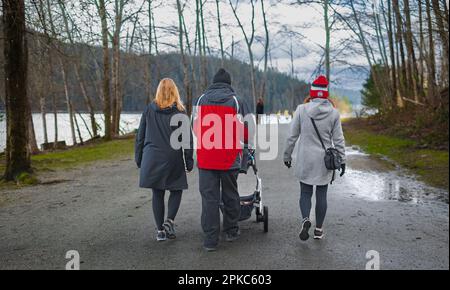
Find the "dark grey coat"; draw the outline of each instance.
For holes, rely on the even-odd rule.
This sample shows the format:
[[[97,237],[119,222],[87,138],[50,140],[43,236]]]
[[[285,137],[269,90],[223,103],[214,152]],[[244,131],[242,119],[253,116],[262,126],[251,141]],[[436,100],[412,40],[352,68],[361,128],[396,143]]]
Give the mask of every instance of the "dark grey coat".
[[[146,109],[142,116],[138,132],[136,136],[135,153],[135,160],[137,165],[140,169],[140,180],[139,185],[143,188],[150,188],[164,190],[182,190],[188,188],[186,170],[191,171],[193,166],[192,134],[190,137],[191,147],[174,150],[170,144],[170,137],[172,133],[176,128],[170,126],[170,121],[173,115],[183,113],[178,111],[175,105],[165,109],[160,109],[153,101]]]

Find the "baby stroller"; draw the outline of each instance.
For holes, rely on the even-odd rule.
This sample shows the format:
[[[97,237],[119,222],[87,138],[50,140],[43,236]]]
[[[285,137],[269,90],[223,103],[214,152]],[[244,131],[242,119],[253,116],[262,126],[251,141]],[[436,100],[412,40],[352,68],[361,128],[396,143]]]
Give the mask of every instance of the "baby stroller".
[[[247,166],[252,168],[256,178],[256,188],[253,194],[246,196],[241,196],[240,200],[241,206],[240,221],[248,220],[252,216],[253,208],[256,212],[256,222],[259,223],[264,222],[264,232],[268,233],[268,217],[269,211],[268,206],[263,205],[262,196],[262,186],[261,179],[258,174],[258,169],[256,165],[255,152],[251,151],[244,150],[244,155],[248,156],[246,161]],[[241,169],[241,173],[247,173],[246,167],[245,169]]]

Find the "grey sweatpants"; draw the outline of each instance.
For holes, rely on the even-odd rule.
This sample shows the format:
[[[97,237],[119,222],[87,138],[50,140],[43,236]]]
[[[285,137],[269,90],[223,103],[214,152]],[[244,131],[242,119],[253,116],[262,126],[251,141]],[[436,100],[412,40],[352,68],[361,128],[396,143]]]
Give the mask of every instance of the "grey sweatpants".
[[[328,184],[323,186],[316,186],[316,206],[315,210],[316,218],[316,227],[321,229],[324,222],[327,210],[327,196]],[[312,204],[313,186],[307,184],[301,183],[301,188],[300,207],[303,219],[311,217],[310,215]]]
[[[199,169],[199,187],[202,198],[202,207],[201,224],[205,235],[204,244],[205,247],[214,247],[218,244],[220,232],[220,217],[219,204],[223,201],[223,231],[229,233],[234,233],[239,230],[238,223],[240,215],[240,199],[238,191],[237,179],[239,172],[238,170],[227,171]]]

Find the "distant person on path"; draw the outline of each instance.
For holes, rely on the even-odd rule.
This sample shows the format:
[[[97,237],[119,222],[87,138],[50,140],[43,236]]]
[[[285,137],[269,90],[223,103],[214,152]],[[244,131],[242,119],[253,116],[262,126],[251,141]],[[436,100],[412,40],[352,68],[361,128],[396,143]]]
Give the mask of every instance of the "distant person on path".
[[[245,116],[250,113],[247,104],[237,96],[231,84],[231,75],[221,68],[214,77],[212,85],[206,90],[204,94],[194,101],[193,122],[194,132],[197,138],[197,160],[199,171],[199,188],[202,199],[202,208],[201,223],[205,236],[203,244],[204,249],[209,252],[217,250],[220,232],[220,215],[219,206],[223,202],[223,229],[226,241],[231,242],[239,238],[240,234],[238,223],[240,216],[240,199],[237,181],[243,156],[243,148],[239,148],[241,143],[248,144],[248,137],[245,123],[237,115]],[[237,130],[243,130],[242,138],[225,125],[230,116],[236,123]],[[214,137],[207,135],[213,130]],[[225,144],[232,144],[231,149]],[[220,139],[218,145],[216,139]]]
[[[264,114],[264,102],[262,98],[259,98],[256,106],[257,122],[257,124],[259,124],[261,123],[261,119]]]
[[[139,185],[143,188],[151,188],[153,192],[152,206],[157,229],[156,241],[164,241],[168,238],[175,239],[176,235],[174,227],[174,223],[181,201],[183,190],[188,188],[186,173],[192,171],[193,167],[193,152],[192,147],[175,150],[171,147],[170,137],[174,129],[170,124],[171,118],[176,114],[186,114],[176,85],[172,79],[165,78],[161,81],[158,87],[155,100],[148,105],[142,116],[138,132],[136,137],[135,152],[135,160],[137,165],[140,169],[140,180]],[[164,197],[166,189],[170,191],[170,196],[168,202],[168,210],[167,219],[164,221],[165,211]]]
[[[323,225],[327,209],[327,194],[328,186],[334,176],[334,171],[327,169],[324,161],[325,153],[324,148],[334,147],[342,160],[340,177],[343,177],[346,168],[345,163],[345,142],[341,124],[340,115],[329,98],[328,85],[328,79],[324,76],[319,76],[312,84],[309,98],[306,99],[306,103],[298,106],[294,114],[290,129],[290,133],[286,143],[284,154],[284,162],[287,167],[291,169],[292,155],[297,139],[299,139],[296,155],[295,174],[300,181],[301,188],[300,207],[303,220],[300,233],[300,239],[306,241],[309,237],[309,230],[312,225],[310,218],[311,206],[311,201],[313,193],[313,186],[316,186],[316,228],[314,231],[314,239],[322,239],[324,235]],[[314,120],[324,145],[323,147],[315,128],[312,119]]]

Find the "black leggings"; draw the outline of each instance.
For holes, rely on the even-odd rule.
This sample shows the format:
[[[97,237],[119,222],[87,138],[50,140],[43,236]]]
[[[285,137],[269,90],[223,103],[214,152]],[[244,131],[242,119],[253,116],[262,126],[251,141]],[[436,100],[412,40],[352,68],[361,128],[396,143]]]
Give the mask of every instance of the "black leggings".
[[[165,194],[165,190],[153,189],[153,193],[152,204],[154,216],[156,224],[158,230],[163,230],[163,226],[165,213],[165,204],[164,200]],[[168,213],[167,218],[174,221],[180,206],[182,194],[182,190],[178,190],[174,191],[170,191],[170,194],[168,202]]]
[[[316,228],[322,228],[324,220],[326,215],[327,209],[327,196],[328,184],[323,186],[316,186],[316,206],[315,210],[316,218]],[[313,193],[313,186],[307,184],[301,183],[301,188],[300,207],[303,219],[309,218],[311,210],[312,204],[311,200]]]

